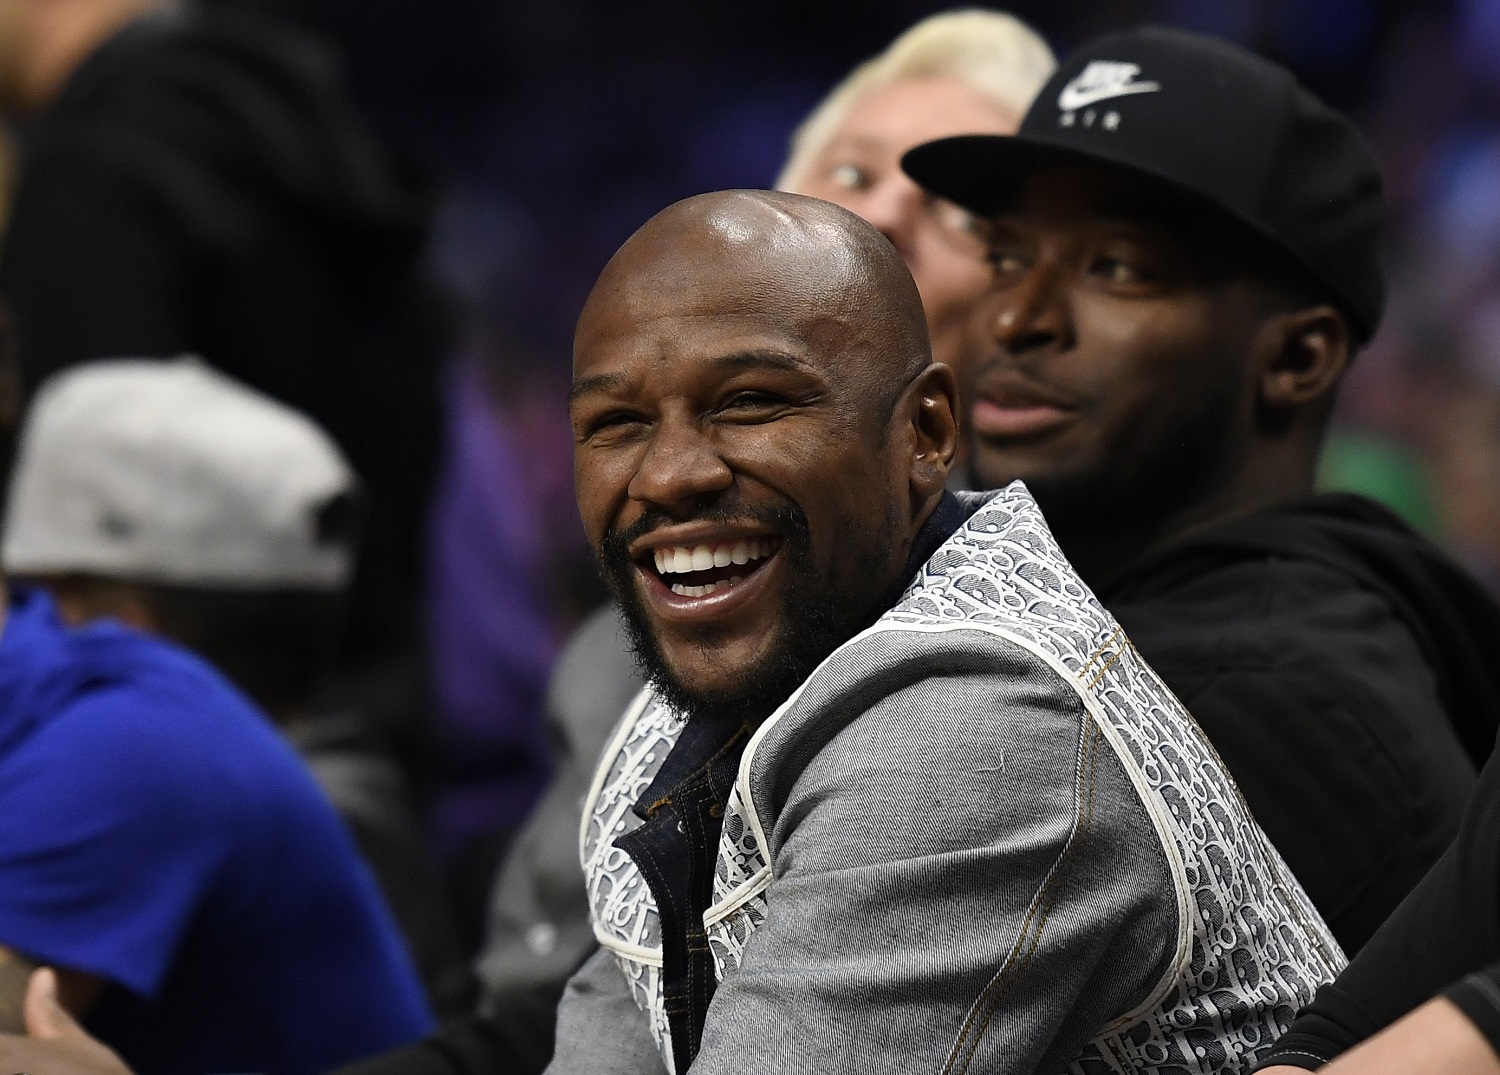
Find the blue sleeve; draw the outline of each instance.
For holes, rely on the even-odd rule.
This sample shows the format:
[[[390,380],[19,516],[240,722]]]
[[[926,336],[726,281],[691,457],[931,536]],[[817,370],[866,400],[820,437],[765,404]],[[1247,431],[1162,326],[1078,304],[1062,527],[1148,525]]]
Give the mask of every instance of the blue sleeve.
[[[272,890],[257,901],[256,915],[262,919],[260,951],[245,958],[267,973],[274,967],[280,996],[274,1001],[278,1030],[287,1053],[301,1058],[295,1070],[314,1075],[355,1059],[411,1043],[434,1030],[434,1025],[416,968],[367,867],[358,858],[352,840],[309,780],[300,795],[288,784],[267,813],[277,813],[274,860],[252,877],[237,869],[231,871],[235,884],[268,881]]]
[[[191,738],[173,734],[171,717],[126,686],[102,689],[70,705],[0,760],[0,943],[38,960],[101,976],[148,998],[154,996],[203,895],[229,851],[216,819],[221,811],[212,764]]]

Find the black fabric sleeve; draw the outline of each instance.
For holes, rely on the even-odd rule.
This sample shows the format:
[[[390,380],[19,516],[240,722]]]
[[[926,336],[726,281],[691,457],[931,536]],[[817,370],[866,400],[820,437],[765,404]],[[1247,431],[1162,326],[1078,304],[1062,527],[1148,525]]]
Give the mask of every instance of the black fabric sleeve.
[[[0,282],[15,318],[23,378],[27,392],[53,371],[81,360],[123,356],[170,357],[184,350],[190,337],[185,302],[191,286],[189,268],[162,210],[166,199],[103,152],[105,147],[49,144],[37,147],[26,161],[0,263]]]
[[[1328,1061],[1387,1026],[1473,972],[1500,961],[1500,754],[1495,754],[1484,767],[1455,841],[1336,981],[1322,988],[1256,1070],[1279,1063],[1309,1068]],[[1478,986],[1459,995],[1474,1000]],[[1493,983],[1493,967],[1481,980]],[[1486,1017],[1493,1023],[1499,1018],[1493,1009]],[[1476,1024],[1488,1034],[1486,1024],[1475,1019]]]
[[[1487,1039],[1496,1052],[1500,1054],[1500,963],[1495,963],[1482,970],[1469,975],[1461,981],[1449,987],[1443,994],[1467,1016]]]

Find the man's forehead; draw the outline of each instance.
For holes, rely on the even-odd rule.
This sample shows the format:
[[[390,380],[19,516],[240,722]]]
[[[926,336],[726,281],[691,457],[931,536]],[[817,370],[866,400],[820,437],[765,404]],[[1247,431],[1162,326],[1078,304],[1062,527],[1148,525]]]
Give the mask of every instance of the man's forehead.
[[[839,290],[854,271],[848,246],[837,236],[806,228],[775,228],[729,215],[707,219],[698,226],[674,231],[622,251],[606,276],[612,294],[636,303],[686,305],[703,302],[732,301],[734,296],[796,295]]]
[[[610,370],[653,370],[663,374],[694,364],[730,372],[737,356],[783,356],[783,364],[815,367],[827,363],[841,333],[824,328],[829,319],[809,310],[800,311],[784,305],[757,302],[743,295],[731,302],[707,306],[675,299],[662,301],[636,310],[622,309],[615,316],[597,319],[589,333],[580,333],[575,347],[574,364],[575,380]]]
[[[737,350],[749,335],[802,341],[814,335],[816,326],[842,308],[841,290],[824,274],[806,271],[807,266],[753,257],[737,257],[718,249],[699,259],[690,247],[673,247],[619,267],[597,289],[579,323],[575,345],[575,365],[601,349],[616,353],[633,348],[654,348],[666,340],[692,339],[696,348],[710,350]]]
[[[1032,228],[1081,243],[1124,239],[1171,260],[1190,279],[1206,285],[1247,276],[1262,276],[1270,264],[1265,243],[1246,225],[1220,209],[1164,181],[1111,166],[1094,165],[1038,167],[1026,175],[1008,204],[991,220],[993,242],[1005,241],[1012,228],[1024,232]]]
[[[669,207],[644,225],[609,261],[585,309],[626,304],[637,309],[671,302],[677,305],[730,301],[736,293],[783,302],[811,294],[826,295],[843,290],[853,281],[868,277],[881,240],[865,223],[843,209],[815,199],[775,192],[729,191],[692,198]]]
[[[738,352],[776,350],[802,355],[815,366],[864,352],[872,335],[884,332],[903,354],[925,330],[918,294],[899,255],[877,231],[845,210],[812,198],[759,192],[726,192],[677,203],[644,226],[610,261],[584,308],[575,336],[574,363],[576,376],[600,372],[594,367],[647,357],[714,357]]]
[[[573,362],[574,385],[570,401],[598,392],[628,394],[708,390],[748,374],[800,374],[827,385],[843,384],[855,369],[881,360],[882,349],[872,349],[869,328],[857,309],[809,301],[804,293],[778,297],[746,288],[729,294],[720,302],[704,303],[684,294],[660,297],[651,302],[622,303],[613,315],[594,319],[590,328],[580,327]]]
[[[587,317],[580,321],[575,350],[580,354],[595,347],[652,346],[652,340],[688,335],[707,343],[757,333],[798,337],[817,309],[807,293],[772,275],[717,275],[706,271],[688,275],[636,276],[605,294],[597,296]]]

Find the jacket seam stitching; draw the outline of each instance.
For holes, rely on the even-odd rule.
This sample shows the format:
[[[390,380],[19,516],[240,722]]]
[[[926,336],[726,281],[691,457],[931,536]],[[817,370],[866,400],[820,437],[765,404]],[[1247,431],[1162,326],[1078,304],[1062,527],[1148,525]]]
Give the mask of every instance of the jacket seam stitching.
[[[1099,741],[1103,736],[1084,712],[1081,724],[1083,755],[1076,770],[1082,779],[1082,808],[1075,828],[1022,924],[1021,935],[1025,938],[1026,950],[1019,964],[1013,967],[1014,951],[977,1000],[975,1012],[970,1015],[961,1029],[958,1044],[963,1051],[951,1059],[944,1069],[944,1075],[963,1075],[969,1068],[1000,1004],[1018,984],[1030,966],[1040,946],[1050,913],[1056,902],[1058,893],[1071,877],[1071,872],[1092,832]],[[978,1011],[985,1012],[976,1030],[974,1024]],[[1034,916],[1037,922],[1034,930],[1030,927]],[[971,1038],[966,1047],[962,1045],[965,1038]],[[960,1055],[963,1060],[954,1067]]]

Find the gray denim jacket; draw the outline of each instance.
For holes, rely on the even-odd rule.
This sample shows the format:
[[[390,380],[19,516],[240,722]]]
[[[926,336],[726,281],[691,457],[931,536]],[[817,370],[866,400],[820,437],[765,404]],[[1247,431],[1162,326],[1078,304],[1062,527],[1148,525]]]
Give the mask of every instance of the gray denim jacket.
[[[693,1072],[1165,1073],[1234,1072],[1264,1053],[1315,989],[1341,969],[1345,959],[1292,875],[1252,819],[1210,744],[1062,557],[1028,492],[1019,484],[988,495],[878,623],[839,648],[760,728],[745,750],[723,822],[712,905],[704,915],[718,979]],[[580,842],[595,933],[603,947],[568,984],[551,1072],[674,1072],[660,989],[661,942],[652,894],[615,839],[640,823],[630,809],[682,732],[682,720],[648,691],[639,696],[607,747],[586,805]]]

